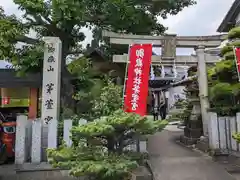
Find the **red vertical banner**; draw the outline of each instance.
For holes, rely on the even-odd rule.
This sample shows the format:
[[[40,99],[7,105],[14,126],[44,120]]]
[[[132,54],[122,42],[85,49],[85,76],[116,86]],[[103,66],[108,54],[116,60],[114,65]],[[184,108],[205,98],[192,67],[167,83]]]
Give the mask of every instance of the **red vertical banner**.
[[[238,46],[236,49],[235,47],[235,52],[236,66],[237,67],[239,82],[240,80],[240,49]]]
[[[152,45],[150,44],[136,44],[132,46],[131,45],[129,53],[129,58],[130,62],[128,68],[128,79],[126,83],[126,87],[124,103],[124,108],[125,112],[133,112],[142,116],[146,115],[147,100],[148,94],[148,88],[149,74],[151,62],[152,52]]]

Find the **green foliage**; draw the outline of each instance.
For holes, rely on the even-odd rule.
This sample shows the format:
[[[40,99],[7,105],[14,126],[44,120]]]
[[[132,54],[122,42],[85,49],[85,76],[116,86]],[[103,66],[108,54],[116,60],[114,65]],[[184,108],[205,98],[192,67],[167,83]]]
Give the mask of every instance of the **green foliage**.
[[[97,180],[124,179],[128,177],[131,170],[132,170],[138,166],[141,159],[141,154],[136,154],[133,157],[133,152],[131,153],[124,148],[134,143],[134,140],[141,135],[149,135],[162,130],[167,125],[167,121],[154,121],[144,117],[131,113],[126,113],[121,110],[117,110],[108,116],[102,117],[86,124],[74,127],[72,131],[73,135],[74,147],[68,148],[65,145],[56,150],[49,150],[48,154],[50,162],[54,167],[68,168],[73,176],[86,176]],[[85,144],[87,139],[87,145]]]
[[[189,118],[191,114],[193,105],[187,100],[183,100],[181,99],[175,103],[176,106],[177,104],[177,106],[179,110],[180,111],[170,113],[169,115],[170,115],[167,119],[167,121],[171,122],[174,121],[182,121],[186,122]]]
[[[216,66],[212,68],[208,71],[208,76],[211,81],[223,82],[230,83],[236,83],[238,81],[238,77],[237,72],[235,60],[231,60],[233,59],[229,60],[224,60],[217,63],[216,62]]]
[[[240,36],[240,27],[236,27],[232,29],[231,29],[228,34],[228,39],[232,39],[239,38]]]
[[[240,109],[239,109],[240,107],[236,101],[237,96],[239,96],[239,90],[240,86],[239,84],[233,85],[232,85],[228,83],[217,83],[217,84],[211,87],[209,92],[210,102],[214,102],[215,103],[213,108],[211,109],[215,111],[220,115],[232,115],[234,116]]]
[[[84,82],[85,85],[89,84],[89,86],[88,87],[80,86],[79,90],[74,97],[75,101],[76,99],[79,106],[78,115],[90,121],[101,116],[106,116],[110,114],[114,111],[122,107],[122,87],[114,84],[109,80],[104,79],[102,80],[98,79],[94,79],[88,78],[90,79],[86,79],[88,83]],[[81,87],[85,87],[83,88],[81,90]]]
[[[21,37],[19,36],[24,36],[27,32],[28,34],[28,30],[24,28],[21,24],[23,23],[19,21],[15,15],[7,16],[4,12],[4,11],[0,6],[0,24],[1,22],[0,31],[0,57],[6,59],[8,59],[8,56],[12,56],[15,51],[15,46],[17,42],[17,38]]]
[[[178,121],[184,121],[190,117],[191,111],[190,109],[184,109],[183,111],[179,112],[170,113],[169,115],[170,115],[167,119],[167,121],[171,122]]]
[[[93,109],[95,116],[99,117],[102,116],[107,116],[109,115],[116,110],[121,108],[122,106],[122,98],[123,100],[122,93],[122,87],[114,84],[109,81],[107,86],[103,87],[102,91],[101,89],[101,94],[99,98],[100,99],[94,100],[93,107]]]
[[[89,111],[92,110],[93,106],[94,99],[98,99],[101,93],[101,89],[105,86],[107,85],[106,78],[101,74],[103,73],[94,71],[92,66],[92,62],[89,58],[82,57],[78,59],[73,61],[69,64],[68,65],[68,71],[72,74],[74,78],[71,83],[75,85],[75,93],[73,97],[75,99],[76,103],[75,113],[76,113],[82,117],[87,119],[91,119],[90,116]]]
[[[227,43],[226,46],[224,46],[221,50],[221,56],[225,56],[223,55],[229,52],[233,53],[233,47],[240,47],[240,42],[238,41],[233,41],[235,42]]]
[[[223,57],[225,60],[234,59],[235,57],[234,53],[232,52],[234,51],[229,51],[231,52],[226,52],[223,56]]]
[[[92,91],[97,85],[99,88],[98,90],[101,89],[101,85],[100,88],[99,85],[99,80],[104,79],[104,77],[101,72],[94,72],[92,67],[92,63],[91,59],[89,59],[83,56],[84,57],[82,57],[71,62],[67,67],[69,72],[71,73],[74,78],[72,83],[75,85],[75,90],[77,91],[81,91],[82,93],[83,98],[85,97],[84,94],[84,93],[88,94],[89,93],[93,93]],[[80,99],[81,99],[80,94],[80,92],[78,97],[75,98]],[[95,92],[93,92],[98,94],[95,95],[99,95],[99,93]],[[104,80],[101,81],[104,82]]]
[[[236,143],[240,143],[240,133],[236,133],[232,135],[233,139],[234,139],[238,142]]]
[[[165,18],[167,14],[176,14],[185,7],[194,4],[194,0],[187,0],[183,2],[154,1],[148,0],[147,1],[125,0],[121,1],[117,0],[85,0],[81,1],[71,0],[12,0],[22,12],[22,16],[8,15],[5,13],[3,8],[0,7],[0,58],[11,62],[16,68],[18,75],[23,76],[29,73],[41,72],[43,64],[43,36],[50,36],[58,37],[62,42],[62,73],[64,76],[68,75],[66,64],[66,58],[77,59],[81,55],[86,53],[88,49],[92,49],[97,48],[102,50],[105,56],[109,58],[113,51],[121,53],[124,48],[118,47],[110,51],[109,38],[102,38],[102,31],[105,30],[116,32],[121,32],[137,34],[163,34],[166,28],[158,22],[158,16]],[[61,97],[61,106],[66,106],[72,109],[75,104],[72,100],[74,90],[79,91],[71,84],[69,78],[62,78]],[[77,82],[82,85],[81,92],[84,101],[78,101],[78,105],[82,107],[80,111],[84,111],[91,106],[89,103],[85,106],[81,103],[90,101],[88,97],[93,96],[88,94],[89,85],[94,83],[94,94],[97,94],[97,88],[102,88],[102,82],[98,79],[94,78],[90,81],[85,81]],[[93,39],[91,44],[88,44],[86,48],[81,46],[85,38],[82,28],[89,28],[93,33]],[[83,77],[78,71],[79,78],[88,78],[88,76]],[[84,83],[88,83],[86,89]],[[74,73],[78,72],[75,67]],[[30,36],[35,33],[37,36]]]
[[[179,99],[175,102],[175,106],[180,107],[182,107],[186,105],[186,101],[183,99]]]
[[[109,152],[117,152],[122,153],[124,147],[125,147],[132,143],[133,138],[140,135],[145,135],[152,134],[163,129],[167,123],[166,121],[155,121],[151,120],[146,117],[142,117],[138,115],[131,113],[126,113],[121,110],[116,110],[112,115],[102,117],[86,124],[82,126],[75,127],[73,130],[74,138],[80,139],[83,138],[91,139],[95,143],[100,144],[107,147]]]
[[[133,113],[126,113],[121,110],[122,104],[122,88],[113,84],[109,81],[107,86],[102,88],[100,95],[93,103],[94,107],[89,113],[93,113],[92,117],[97,117],[96,119],[85,124],[81,125],[76,124],[72,130],[73,146],[69,148],[64,145],[55,150],[51,149],[48,151],[49,161],[54,167],[58,167],[70,169],[70,174],[77,177],[82,176],[86,176],[90,179],[99,180],[109,180],[114,179],[119,180],[128,179],[130,172],[143,162],[143,158],[147,158],[145,154],[128,151],[127,152],[126,147],[132,144],[141,136],[152,134],[163,129],[167,125],[167,121],[155,121],[146,117],[142,117]]]
[[[210,106],[211,104],[210,110],[216,112],[220,115],[234,115],[240,111],[240,92],[239,90],[240,86],[238,81],[238,77],[233,47],[236,47],[240,45],[240,41],[236,41],[229,43],[224,47],[223,47],[221,51],[221,56],[223,57],[222,61],[216,63],[216,66],[208,70],[208,77],[210,82],[209,94]],[[228,38],[232,40],[240,37],[240,31],[239,27],[232,29],[228,34]]]
[[[126,179],[130,175],[130,171],[134,169],[138,166],[137,162],[132,160],[131,157],[124,154],[111,154],[107,152],[106,148],[99,146],[92,146],[90,145],[86,146],[80,143],[78,147],[74,148],[68,148],[65,146],[60,147],[57,151],[53,150],[49,150],[48,152],[50,163],[55,167],[59,167],[67,169],[70,169],[70,175],[77,177],[87,177],[92,180],[112,180],[110,179],[122,180]]]
[[[91,68],[91,63],[90,59],[87,58],[83,56],[84,57],[81,57],[75,60],[70,63],[69,63],[67,67],[69,72],[74,76],[81,80],[85,80],[88,78],[85,76],[89,76],[91,75],[90,66]]]
[[[62,41],[63,48],[62,59],[64,66],[66,56],[71,55],[80,55],[84,50],[81,45],[81,42],[85,39],[85,35],[82,33],[81,28],[86,27],[93,30],[93,38],[92,45],[94,48],[99,46],[99,42],[102,41],[101,34],[103,29],[116,32],[122,32],[138,34],[162,34],[166,28],[161,24],[159,22],[157,18],[159,16],[166,18],[168,14],[175,15],[185,7],[195,4],[194,0],[176,1],[128,0],[121,1],[117,0],[85,0],[81,1],[71,0],[66,1],[64,0],[15,0],[13,1],[23,13],[22,17],[17,17],[13,15],[6,15],[3,9],[0,7],[0,58],[8,60],[19,66],[19,71],[26,72],[38,71],[39,73],[42,63],[42,50],[38,51],[41,47],[43,36],[58,36]],[[31,47],[25,47],[24,53],[20,52],[23,50],[18,46],[14,46],[18,43],[23,43],[26,45],[31,45]],[[36,37],[30,37],[26,35],[32,30],[36,32]],[[36,59],[33,58],[35,55]]]

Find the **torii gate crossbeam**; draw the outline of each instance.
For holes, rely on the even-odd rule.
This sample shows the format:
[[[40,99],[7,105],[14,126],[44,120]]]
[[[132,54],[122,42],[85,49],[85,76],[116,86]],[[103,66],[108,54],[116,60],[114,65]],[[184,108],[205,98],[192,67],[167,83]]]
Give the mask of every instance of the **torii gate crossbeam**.
[[[218,47],[225,38],[225,35],[201,36],[179,36],[175,35],[153,36],[138,35],[122,34],[105,31],[103,31],[102,36],[110,38],[110,44],[121,44],[125,45],[136,44],[152,44],[156,46],[162,47],[162,54],[160,57],[152,56],[153,63],[165,65],[173,64],[174,61],[176,64],[193,65],[197,64],[198,68],[199,98],[200,96],[201,110],[202,118],[204,135],[207,136],[208,134],[208,124],[207,109],[209,108],[208,95],[208,85],[206,63],[217,63],[217,57],[211,59],[209,55],[205,53],[205,48],[214,48]],[[194,57],[190,56],[182,58],[180,56],[176,56],[176,47],[190,48],[194,48],[196,52],[196,56]],[[113,55],[113,62],[123,62],[123,63],[128,61],[126,55]]]

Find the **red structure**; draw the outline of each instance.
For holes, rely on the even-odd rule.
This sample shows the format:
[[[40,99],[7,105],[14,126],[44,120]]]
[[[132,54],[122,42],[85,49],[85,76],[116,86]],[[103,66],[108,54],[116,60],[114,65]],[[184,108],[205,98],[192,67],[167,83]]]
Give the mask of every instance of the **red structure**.
[[[12,69],[0,69],[0,106],[1,104],[0,111],[0,164],[4,163],[11,159],[14,159],[15,151],[14,153],[15,147],[16,125],[16,118],[18,113],[28,113],[29,119],[34,119],[37,117],[38,107],[38,101],[39,95],[38,97],[39,88],[41,88],[41,74],[31,74],[25,77],[20,77],[16,76],[16,72]],[[23,88],[27,89],[28,93],[29,104],[27,107],[26,105],[22,106],[20,105],[16,106],[12,105],[11,101],[18,98],[17,93],[19,88]],[[7,92],[10,89],[16,89],[16,93],[12,96],[12,94]],[[24,101],[26,98],[24,95]]]
[[[8,158],[13,158],[14,156],[15,142],[16,126],[16,122],[14,121],[10,121],[8,122],[3,122],[2,125],[2,130],[1,139],[2,143],[6,146],[6,149],[7,153],[6,153]]]

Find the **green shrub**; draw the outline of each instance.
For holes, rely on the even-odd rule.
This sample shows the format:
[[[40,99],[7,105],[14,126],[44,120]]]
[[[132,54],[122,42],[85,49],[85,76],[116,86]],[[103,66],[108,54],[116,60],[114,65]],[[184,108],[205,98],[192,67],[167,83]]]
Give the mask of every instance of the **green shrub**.
[[[229,52],[233,52],[233,47],[240,47],[240,41],[236,41],[231,43],[227,43],[227,45],[222,48],[221,51],[221,56],[225,56],[223,55]]]
[[[240,36],[240,27],[236,27],[232,29],[231,29],[228,34],[228,39],[232,40],[231,39],[239,38]]]
[[[144,117],[131,113],[126,113],[119,109],[110,115],[100,118],[81,126],[75,126],[72,131],[74,140],[77,144],[70,148],[63,146],[56,150],[49,150],[48,154],[50,162],[54,167],[68,168],[73,176],[87,176],[93,179],[104,180],[108,180],[112,179],[121,180],[128,177],[130,171],[137,167],[141,158],[140,154],[137,156],[133,156],[133,154],[126,150],[126,147],[134,143],[136,138],[140,136],[152,134],[162,130],[167,125],[167,121],[154,121]],[[86,139],[88,144],[86,146]]]
[[[144,158],[147,158],[145,153],[132,152],[126,149],[129,145],[135,144],[136,140],[143,136],[155,133],[162,130],[167,125],[167,121],[164,120],[160,121],[155,121],[146,117],[142,117],[133,113],[126,113],[122,111],[122,88],[109,82],[107,86],[101,89],[99,98],[96,99],[93,103],[93,108],[91,111],[96,119],[87,123],[88,124],[80,125],[76,124],[72,130],[73,147],[67,147],[63,144],[57,149],[48,149],[48,158],[50,163],[55,167],[65,168],[70,170],[70,174],[76,177],[85,176],[92,180],[121,180],[128,179],[130,172],[143,162]]]
[[[235,116],[235,113],[240,111],[239,105],[240,101],[239,84],[237,71],[234,52],[232,47],[240,46],[240,41],[229,42],[225,47],[223,47],[221,51],[221,56],[224,58],[220,62],[216,63],[216,66],[209,69],[208,72],[209,86],[210,84],[209,91],[210,110],[216,112],[220,115],[224,116],[226,115]],[[228,37],[231,41],[236,38],[240,38],[240,28],[238,27],[233,29],[229,32]]]
[[[240,142],[240,133],[236,133],[231,136],[234,138],[239,144]]]

